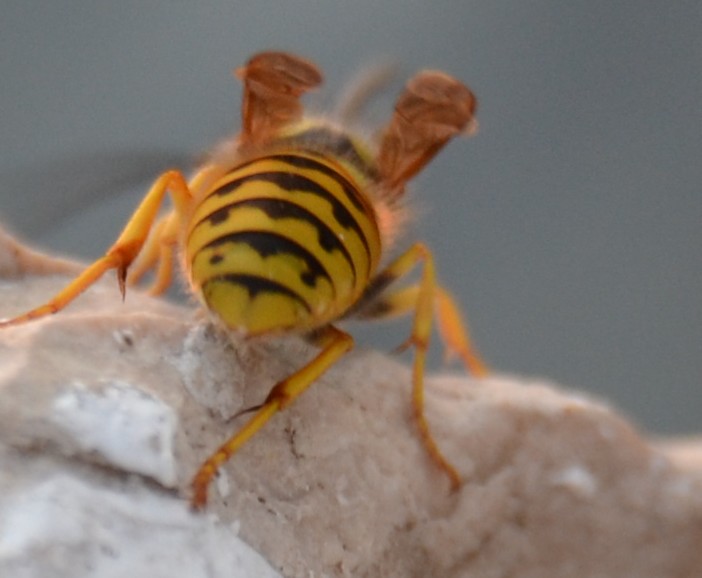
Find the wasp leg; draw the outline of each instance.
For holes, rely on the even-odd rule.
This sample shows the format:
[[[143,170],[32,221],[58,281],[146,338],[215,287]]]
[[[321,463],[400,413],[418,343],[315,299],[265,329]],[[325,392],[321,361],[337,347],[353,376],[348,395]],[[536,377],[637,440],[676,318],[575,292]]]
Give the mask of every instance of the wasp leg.
[[[263,52],[250,59],[245,66],[236,70],[236,76],[244,82],[244,90],[242,108],[242,124],[241,143],[246,144],[257,144],[274,134],[280,129],[301,118],[303,113],[303,108],[300,99],[301,95],[320,84],[322,80],[322,75],[316,66],[303,58],[283,52]]]
[[[443,287],[437,286],[435,292],[435,309],[439,332],[446,346],[448,357],[458,356],[473,375],[480,377],[489,374],[489,369],[471,342],[468,324],[463,320],[460,310],[451,295]]]
[[[129,271],[127,278],[127,285],[136,285],[149,270],[156,268],[154,279],[146,291],[152,295],[159,295],[166,291],[171,284],[175,259],[175,254],[178,236],[180,221],[177,214],[173,211],[160,218],[152,228],[142,249]]]
[[[89,266],[62,290],[46,303],[12,319],[0,321],[0,327],[19,324],[60,311],[98,280],[106,272],[111,269],[116,269],[120,291],[125,294],[127,269],[141,251],[152,227],[166,192],[170,192],[174,207],[175,218],[180,218],[184,215],[192,197],[189,187],[182,174],[176,171],[170,171],[161,175],[152,186],[124,228],[117,240],[105,254]]]
[[[147,272],[155,268],[155,273],[153,281],[147,289],[148,294],[156,296],[162,294],[171,286],[179,237],[185,217],[178,210],[173,210],[158,219],[151,229],[139,254],[131,266],[127,278],[127,285],[136,285]],[[189,182],[189,191],[201,191],[206,187],[206,182],[211,182],[220,169],[207,166],[192,176]],[[191,192],[190,199],[195,195]]]
[[[487,366],[473,346],[469,335],[468,326],[463,320],[460,310],[451,295],[444,289],[437,285],[435,291],[434,313],[436,317],[439,333],[446,350],[446,357],[450,359],[455,355],[460,358],[469,372],[474,375],[480,377],[487,375],[489,371]],[[382,294],[362,308],[355,316],[361,319],[376,320],[403,316],[416,309],[420,285],[416,284],[386,294]],[[405,341],[398,349],[403,350],[412,343]]]
[[[244,426],[232,437],[228,440],[202,464],[192,481],[192,492],[191,504],[194,509],[200,509],[206,505],[208,486],[220,467],[224,463],[277,413],[289,405],[347,352],[353,347],[353,337],[331,325],[315,334],[315,343],[322,347],[322,351],[309,363],[273,387],[264,402]]]
[[[436,309],[440,333],[449,351],[459,354],[470,371],[480,376],[486,372],[486,366],[471,346],[468,335],[460,318],[457,307],[448,293],[437,285],[433,258],[428,248],[419,242],[394,261],[372,281],[358,309],[353,312],[355,316],[370,318],[390,317],[407,313],[414,310],[414,320],[411,335],[404,346],[415,346],[415,355],[413,369],[413,411],[422,440],[430,456],[441,470],[446,472],[454,489],[460,485],[460,476],[454,467],[441,453],[430,431],[424,412],[424,376],[426,357],[430,339],[433,309]],[[423,265],[420,283],[394,292],[385,293],[386,288],[396,280],[410,272],[420,261]]]

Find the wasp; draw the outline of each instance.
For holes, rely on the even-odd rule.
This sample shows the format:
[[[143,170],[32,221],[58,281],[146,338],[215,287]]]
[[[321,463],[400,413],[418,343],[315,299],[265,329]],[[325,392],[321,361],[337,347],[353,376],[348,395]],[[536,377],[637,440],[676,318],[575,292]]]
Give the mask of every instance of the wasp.
[[[418,433],[431,459],[449,478],[454,489],[461,483],[457,470],[442,454],[432,435],[424,413],[424,370],[434,314],[448,353],[458,355],[472,374],[483,375],[487,368],[474,349],[453,298],[438,284],[432,252],[419,241],[388,262],[384,260],[404,222],[406,185],[455,135],[472,132],[477,100],[464,84],[442,72],[425,69],[410,79],[396,102],[390,121],[372,139],[353,132],[341,123],[305,115],[300,97],[323,82],[319,69],[306,59],[282,51],[257,54],[234,73],[244,82],[241,132],[205,162],[189,180],[177,169],[159,175],[111,247],[48,302],[14,318],[0,322],[0,327],[20,324],[59,312],[109,270],[115,270],[123,299],[127,286],[135,284],[148,272],[154,272],[150,292],[159,295],[169,287],[178,263],[193,293],[216,320],[227,328],[251,339],[296,332],[320,348],[315,358],[273,386],[263,402],[249,411],[249,420],[202,464],[191,483],[193,508],[206,505],[208,487],[219,468],[277,413],[288,406],[354,346],[353,338],[335,324],[348,318],[378,319],[413,313],[412,333],[402,346],[414,348],[412,406]],[[421,268],[419,279],[394,288],[394,283],[417,267]],[[172,203],[168,212],[160,212],[168,194]]]

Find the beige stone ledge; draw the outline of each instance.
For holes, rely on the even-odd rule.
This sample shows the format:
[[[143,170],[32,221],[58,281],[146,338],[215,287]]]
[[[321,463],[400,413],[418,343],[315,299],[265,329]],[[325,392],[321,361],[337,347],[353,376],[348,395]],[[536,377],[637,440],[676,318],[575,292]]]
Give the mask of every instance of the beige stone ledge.
[[[429,461],[411,420],[409,369],[398,360],[360,349],[347,356],[291,407],[279,415],[232,459],[210,489],[211,501],[205,513],[192,514],[187,507],[188,482],[201,461],[237,428],[236,411],[262,401],[273,383],[300,366],[315,350],[296,338],[249,342],[225,335],[195,312],[131,291],[123,304],[110,274],[62,313],[30,324],[0,330],[0,576],[148,576],[424,577],[647,578],[702,576],[702,443],[698,439],[650,441],[607,405],[552,383],[498,374],[479,382],[464,376],[435,375],[427,381],[427,414],[438,443],[463,476],[461,490],[450,494],[447,480]],[[31,252],[3,235],[0,241],[0,317],[8,317],[45,300],[71,277],[77,266]]]

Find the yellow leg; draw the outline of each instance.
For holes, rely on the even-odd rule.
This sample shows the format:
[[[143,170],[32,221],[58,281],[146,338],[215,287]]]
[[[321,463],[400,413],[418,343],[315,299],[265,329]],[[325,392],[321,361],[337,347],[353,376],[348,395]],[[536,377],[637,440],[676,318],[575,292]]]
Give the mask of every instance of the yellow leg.
[[[152,283],[147,290],[150,295],[160,295],[166,291],[171,284],[178,238],[179,227],[181,220],[174,210],[159,219],[153,227],[141,252],[131,267],[127,280],[127,285],[136,285],[149,270],[156,268],[155,276]]]
[[[468,326],[462,318],[460,310],[453,298],[446,290],[434,282],[434,310],[440,337],[446,349],[447,357],[458,356],[464,364],[469,372],[478,377],[482,377],[488,374],[489,370],[471,342]],[[421,284],[412,285],[397,290],[386,292],[387,286],[407,273],[417,263],[405,261],[400,268],[396,261],[379,275],[374,282],[368,299],[364,299],[362,304],[353,315],[363,319],[384,319],[401,316],[416,310]],[[399,348],[402,349],[412,344],[409,340]]]
[[[106,272],[111,269],[116,269],[120,289],[124,298],[127,269],[140,252],[149,234],[166,192],[170,192],[178,219],[185,215],[192,197],[189,187],[182,174],[176,171],[169,171],[159,177],[144,198],[111,248],[100,258],[90,265],[77,277],[45,304],[12,319],[0,321],[0,327],[19,324],[60,311],[98,280]]]
[[[157,266],[160,260],[161,254],[161,243],[159,242],[163,235],[163,231],[170,214],[158,219],[152,227],[142,248],[139,254],[130,267],[126,282],[128,286],[136,285],[148,271]]]
[[[140,253],[131,266],[127,279],[127,285],[136,285],[149,270],[156,268],[155,276],[147,291],[150,295],[160,295],[168,289],[171,283],[173,274],[179,234],[184,216],[176,210],[172,210],[158,219],[149,234]],[[212,181],[221,169],[207,165],[190,179],[190,191],[202,190],[208,181]]]
[[[424,245],[416,244],[395,262],[398,270],[403,270],[420,260],[424,262],[417,300],[417,304],[410,341],[415,348],[415,357],[413,367],[413,384],[412,397],[414,413],[420,434],[429,454],[440,469],[444,470],[450,478],[452,489],[458,489],[461,480],[459,473],[440,451],[430,431],[424,411],[424,378],[426,358],[431,332],[433,302],[436,279],[433,258],[430,252]]]
[[[413,410],[422,440],[431,458],[449,477],[454,489],[460,484],[460,476],[456,470],[441,453],[429,429],[424,412],[424,376],[426,357],[431,333],[432,309],[436,310],[439,332],[449,352],[458,354],[472,374],[483,375],[487,372],[486,366],[472,347],[466,330],[454,301],[446,291],[437,285],[433,258],[429,250],[422,244],[415,244],[376,277],[361,305],[354,313],[360,317],[373,318],[391,317],[415,310],[414,321],[411,336],[403,346],[415,346],[415,356],[413,368]],[[386,288],[396,280],[410,272],[420,262],[424,262],[420,283],[396,291],[385,293]]]
[[[444,289],[437,286],[435,292],[435,307],[439,332],[442,337],[449,355],[457,355],[472,374],[481,377],[489,374],[489,369],[471,343],[467,325],[463,320],[459,309],[451,295]]]
[[[208,486],[220,467],[224,463],[277,413],[289,405],[309,387],[341,357],[353,347],[353,340],[351,336],[329,325],[317,335],[316,343],[323,349],[312,361],[273,387],[266,399],[246,424],[203,463],[194,477],[191,485],[193,491],[191,504],[194,509],[200,509],[206,505]]]
[[[446,349],[447,357],[458,356],[471,374],[480,377],[487,375],[490,370],[472,345],[469,335],[468,326],[463,320],[460,310],[451,295],[440,286],[436,284],[434,292],[434,310],[437,320],[439,334]],[[371,302],[356,315],[360,318],[367,319],[384,319],[402,316],[416,309],[420,287],[419,283],[401,289],[383,294]],[[399,349],[403,348],[411,344],[407,341]]]

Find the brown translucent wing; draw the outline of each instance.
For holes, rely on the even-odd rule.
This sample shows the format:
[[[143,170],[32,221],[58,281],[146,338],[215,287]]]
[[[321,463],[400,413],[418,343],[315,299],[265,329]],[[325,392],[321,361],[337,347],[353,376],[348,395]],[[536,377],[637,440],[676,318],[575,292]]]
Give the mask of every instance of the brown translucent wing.
[[[286,125],[301,118],[303,110],[299,96],[322,83],[322,76],[319,70],[313,63],[294,55],[282,52],[265,52],[253,56],[245,66],[236,70],[236,74],[244,83],[244,89],[242,109],[242,126],[241,141],[245,144],[258,144]]]
[[[378,163],[380,175],[390,196],[400,196],[403,192],[405,183],[421,170],[451,138],[462,132],[474,129],[476,125],[474,118],[477,102],[471,91],[455,78],[439,71],[422,71],[410,80],[396,103],[393,117],[381,135]]]

